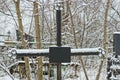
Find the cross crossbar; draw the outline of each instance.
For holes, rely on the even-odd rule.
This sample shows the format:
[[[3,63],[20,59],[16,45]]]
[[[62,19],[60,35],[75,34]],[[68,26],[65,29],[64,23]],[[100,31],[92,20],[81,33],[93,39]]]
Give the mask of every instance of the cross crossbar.
[[[49,56],[49,49],[14,49],[14,48],[8,51],[9,54],[16,54],[18,56],[22,56],[20,57],[25,56],[29,56],[27,57],[36,56]],[[100,48],[87,48],[75,49],[71,49],[71,51],[70,55],[73,56],[86,55],[95,55],[104,54],[104,50],[103,49],[99,47]]]

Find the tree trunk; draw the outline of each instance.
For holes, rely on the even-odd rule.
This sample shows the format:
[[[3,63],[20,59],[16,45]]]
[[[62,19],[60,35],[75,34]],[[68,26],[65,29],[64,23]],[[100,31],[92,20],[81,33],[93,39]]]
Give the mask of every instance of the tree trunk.
[[[14,1],[15,3],[17,15],[18,19],[18,25],[19,23],[18,27],[19,26],[20,33],[22,44],[22,48],[26,49],[24,48],[26,48],[26,44],[24,38],[24,33],[22,21],[22,18],[20,10],[20,0],[15,1],[15,0]],[[24,57],[25,62],[25,66],[27,78],[27,80],[30,80],[30,73],[29,62],[29,58],[28,57]]]
[[[33,4],[34,8],[34,13],[35,27],[36,35],[36,39],[37,45],[36,43],[37,49],[39,49],[41,48],[41,41],[40,28],[39,21],[39,17],[38,13],[39,15],[38,6],[37,0],[36,1],[35,0]],[[43,74],[42,69],[42,57],[39,56],[37,59],[38,61],[38,80],[42,80],[42,72]]]

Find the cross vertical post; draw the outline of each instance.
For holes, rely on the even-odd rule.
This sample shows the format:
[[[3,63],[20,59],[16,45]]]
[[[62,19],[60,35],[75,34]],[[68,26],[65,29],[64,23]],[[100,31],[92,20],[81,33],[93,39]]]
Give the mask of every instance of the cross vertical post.
[[[60,6],[58,6],[58,10],[56,10],[56,16],[57,30],[57,46],[60,47],[61,45],[61,13]],[[61,63],[57,63],[57,80],[61,80]]]
[[[57,29],[57,46],[59,46],[60,48],[61,44],[61,10],[59,9],[57,10],[56,11],[56,17]]]

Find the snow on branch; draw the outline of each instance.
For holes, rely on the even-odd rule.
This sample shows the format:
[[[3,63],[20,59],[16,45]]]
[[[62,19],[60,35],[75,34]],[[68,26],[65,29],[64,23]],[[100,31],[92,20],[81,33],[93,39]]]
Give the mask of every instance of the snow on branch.
[[[0,63],[0,68],[1,68],[9,75],[12,80],[16,80],[14,78],[10,73],[8,68],[2,63]]]

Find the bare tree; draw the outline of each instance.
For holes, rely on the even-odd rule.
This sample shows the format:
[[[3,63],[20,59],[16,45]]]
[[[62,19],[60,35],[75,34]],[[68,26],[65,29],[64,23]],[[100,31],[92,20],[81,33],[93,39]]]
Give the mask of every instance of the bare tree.
[[[26,49],[24,48],[26,48],[26,43],[24,37],[24,31],[23,26],[21,13],[20,8],[20,0],[15,1],[17,0],[13,0],[15,4],[16,10],[18,21],[20,33],[22,44],[22,48]],[[30,80],[30,75],[29,62],[29,58],[25,57],[24,59],[25,61],[25,65],[26,71],[27,79]]]

